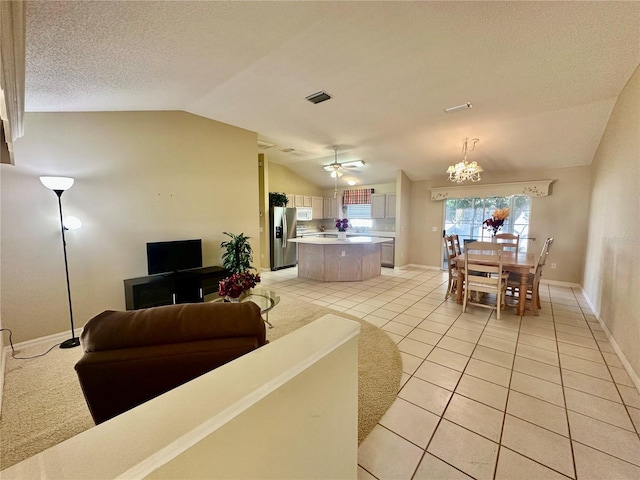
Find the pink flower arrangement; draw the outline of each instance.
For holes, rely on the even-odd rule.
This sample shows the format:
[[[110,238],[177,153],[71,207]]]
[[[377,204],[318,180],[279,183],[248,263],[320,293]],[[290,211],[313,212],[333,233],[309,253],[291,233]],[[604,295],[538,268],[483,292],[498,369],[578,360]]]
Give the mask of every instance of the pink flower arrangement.
[[[491,218],[484,220],[483,224],[483,228],[493,232],[493,235],[496,235],[503,225],[505,220],[508,218],[510,212],[510,208],[495,209]]]
[[[253,274],[248,271],[245,271],[240,273],[235,273],[219,282],[218,294],[223,297],[233,298],[237,298],[245,291],[256,286],[256,284],[260,282],[260,278],[259,274]]]
[[[345,232],[348,227],[349,229],[349,222],[347,218],[343,218],[345,219],[337,219],[335,224],[337,229],[341,232]]]

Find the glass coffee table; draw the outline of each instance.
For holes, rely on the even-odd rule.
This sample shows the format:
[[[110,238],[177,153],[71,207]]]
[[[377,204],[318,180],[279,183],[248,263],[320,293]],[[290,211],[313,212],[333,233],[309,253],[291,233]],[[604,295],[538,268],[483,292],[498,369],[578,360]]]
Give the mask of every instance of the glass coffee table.
[[[258,305],[261,313],[265,322],[268,326],[268,328],[273,328],[269,321],[269,313],[280,301],[280,297],[276,292],[262,288],[255,288],[251,290],[249,294],[240,298],[239,302],[241,303],[251,301]],[[217,296],[213,299],[207,301],[216,302],[222,302],[226,300],[222,297]]]

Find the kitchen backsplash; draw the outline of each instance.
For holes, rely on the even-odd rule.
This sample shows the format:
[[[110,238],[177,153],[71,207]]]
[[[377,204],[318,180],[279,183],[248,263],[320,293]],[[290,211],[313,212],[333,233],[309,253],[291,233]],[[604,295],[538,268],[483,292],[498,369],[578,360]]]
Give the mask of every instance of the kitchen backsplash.
[[[384,231],[395,232],[395,219],[373,219],[371,228],[362,227],[350,228],[349,231],[357,233],[361,232],[365,233],[369,231]],[[319,230],[320,225],[324,226],[326,231],[331,231],[336,230],[335,222],[331,220],[323,220],[312,226],[312,222],[303,222],[303,223],[308,231]],[[299,221],[297,225],[301,225]]]

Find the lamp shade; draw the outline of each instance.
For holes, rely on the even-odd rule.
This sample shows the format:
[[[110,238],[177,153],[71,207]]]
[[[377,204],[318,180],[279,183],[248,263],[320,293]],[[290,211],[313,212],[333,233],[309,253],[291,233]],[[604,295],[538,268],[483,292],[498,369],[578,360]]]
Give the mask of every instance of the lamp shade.
[[[40,180],[43,185],[48,188],[55,191],[57,190],[62,191],[69,189],[74,183],[74,179],[70,177],[41,176]]]

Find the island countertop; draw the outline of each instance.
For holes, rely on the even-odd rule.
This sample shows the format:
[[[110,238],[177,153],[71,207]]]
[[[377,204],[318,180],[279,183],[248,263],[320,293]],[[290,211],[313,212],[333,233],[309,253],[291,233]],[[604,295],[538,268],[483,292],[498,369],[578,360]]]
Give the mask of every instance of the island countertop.
[[[346,239],[342,240],[334,238],[315,237],[312,236],[308,237],[302,237],[287,240],[290,242],[295,242],[301,244],[326,245],[334,245],[339,244],[346,245],[377,244],[394,241],[392,238],[386,238],[367,236],[348,236]]]

